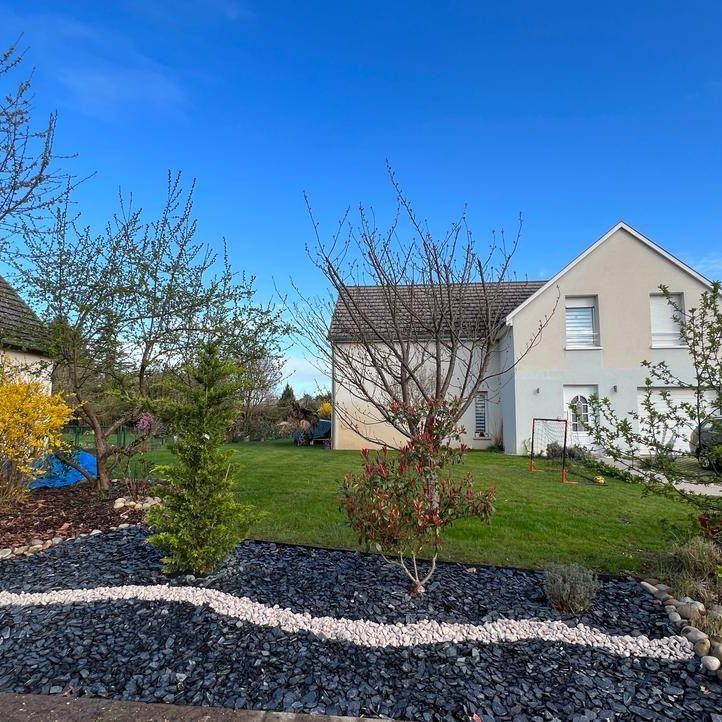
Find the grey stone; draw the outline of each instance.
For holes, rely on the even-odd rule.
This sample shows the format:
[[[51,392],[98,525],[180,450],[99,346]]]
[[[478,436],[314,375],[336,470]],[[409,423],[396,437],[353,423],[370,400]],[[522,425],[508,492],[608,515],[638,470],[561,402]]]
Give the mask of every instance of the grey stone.
[[[695,628],[692,628],[684,634],[689,641],[694,644],[701,640],[708,639],[706,634],[700,630]]]
[[[683,602],[677,607],[677,611],[680,615],[682,617],[689,620],[694,620],[698,618],[700,613],[698,608],[693,604],[687,602]]]

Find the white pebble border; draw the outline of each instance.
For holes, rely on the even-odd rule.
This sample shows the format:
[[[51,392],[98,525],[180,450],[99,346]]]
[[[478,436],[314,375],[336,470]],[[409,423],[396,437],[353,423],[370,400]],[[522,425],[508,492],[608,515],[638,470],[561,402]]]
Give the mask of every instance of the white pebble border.
[[[681,636],[688,640],[695,654],[700,657],[700,666],[708,672],[716,675],[722,683],[722,643],[718,640],[711,639],[708,635],[695,626],[705,614],[711,614],[722,617],[722,605],[711,605],[708,610],[703,603],[686,596],[678,600],[673,596],[671,588],[663,584],[646,580],[641,582],[642,588],[657,599],[660,605],[664,605],[665,610],[671,623],[681,627]]]
[[[681,635],[652,640],[644,636],[614,636],[584,625],[570,627],[560,621],[518,620],[504,619],[479,625],[439,622],[428,620],[410,624],[384,624],[366,620],[314,616],[260,603],[213,589],[162,585],[126,585],[122,586],[62,590],[40,593],[24,593],[0,592],[0,606],[40,606],[74,603],[89,603],[114,600],[133,600],[189,603],[198,606],[207,606],[218,614],[257,625],[279,628],[288,633],[308,632],[326,640],[349,643],[362,647],[395,648],[449,642],[478,642],[484,644],[514,642],[533,639],[590,647],[622,657],[649,657],[670,661],[686,661],[694,656],[692,644]]]

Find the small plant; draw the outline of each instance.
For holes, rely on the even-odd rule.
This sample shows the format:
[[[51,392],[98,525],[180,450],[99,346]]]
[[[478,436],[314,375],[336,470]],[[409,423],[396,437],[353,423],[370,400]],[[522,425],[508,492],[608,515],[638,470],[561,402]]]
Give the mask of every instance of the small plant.
[[[204,576],[211,572],[246,535],[259,516],[254,507],[243,505],[236,501],[231,481],[235,467],[230,461],[231,453],[222,449],[229,428],[235,417],[241,375],[236,364],[223,359],[216,343],[203,345],[194,364],[187,369],[183,379],[173,386],[177,398],[167,410],[172,429],[178,438],[173,450],[178,459],[178,465],[158,468],[158,473],[164,480],[155,491],[163,503],[148,510],[147,517],[153,533],[148,540],[166,553],[163,562],[165,571],[170,573],[181,572]]]
[[[549,459],[561,459],[564,454],[564,450],[562,446],[559,442],[554,441],[548,444],[545,451],[545,456]]]
[[[567,614],[578,614],[590,608],[596,596],[599,586],[598,579],[593,572],[578,564],[560,565],[555,564],[545,569],[544,588],[547,598],[554,609]]]
[[[719,570],[722,566],[722,548],[712,539],[697,535],[677,544],[668,550],[650,555],[645,564],[645,571],[652,576],[663,581],[671,587],[677,597],[688,596],[705,604],[709,604],[719,599],[722,592],[722,579],[719,575]]]
[[[590,451],[579,445],[574,445],[566,447],[566,459],[569,461],[575,461],[584,462],[591,458]],[[559,442],[553,441],[548,444],[545,450],[544,455],[549,459],[562,459],[565,455],[564,448]]]
[[[457,402],[446,402],[440,405],[418,408],[394,403],[390,409],[391,414],[418,431],[396,455],[385,449],[372,456],[367,449],[363,453],[363,472],[346,475],[343,486],[342,507],[362,543],[372,547],[387,556],[387,560],[401,567],[411,581],[411,594],[423,594],[424,587],[435,571],[437,557],[443,541],[441,531],[455,521],[464,518],[475,517],[489,521],[493,512],[494,487],[478,493],[474,488],[470,473],[458,481],[442,476],[445,467],[460,463],[467,449],[460,441],[460,433],[455,424]],[[420,555],[431,557],[431,564],[424,573],[418,562]]]
[[[672,551],[672,557],[682,571],[690,576],[701,580],[705,580],[716,576],[717,569],[722,563],[722,549],[713,540],[700,536],[696,536]]]
[[[699,628],[704,632],[712,639],[722,640],[722,614],[716,611],[708,610],[699,621]]]

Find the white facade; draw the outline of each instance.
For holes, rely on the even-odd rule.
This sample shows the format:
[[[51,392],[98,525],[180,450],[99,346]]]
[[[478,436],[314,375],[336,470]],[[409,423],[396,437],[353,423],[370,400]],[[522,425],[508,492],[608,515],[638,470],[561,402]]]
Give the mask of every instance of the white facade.
[[[0,348],[0,364],[6,365],[16,373],[29,380],[38,381],[43,385],[49,394],[52,389],[52,361],[49,357],[38,354],[10,349],[6,349]]]
[[[487,436],[474,438],[474,404],[461,421],[467,432],[466,443],[480,449],[502,439],[506,453],[527,454],[533,418],[569,419],[569,401],[582,404],[593,392],[608,398],[620,417],[638,409],[640,391],[648,374],[641,365],[644,360],[653,362],[666,361],[676,376],[692,380],[692,367],[688,350],[680,345],[666,305],[659,302],[659,285],[665,285],[688,308],[697,305],[701,293],[709,288],[709,281],[622,222],[617,225],[507,316],[508,332],[498,355],[501,368],[515,366],[489,385],[486,412]],[[338,420],[334,425],[334,448],[360,448],[369,444]],[[356,400],[334,377],[334,402],[352,407]],[[542,318],[550,317],[538,341],[528,353],[523,353]],[[587,443],[581,425],[569,425],[570,443]],[[362,415],[369,410],[358,408]]]

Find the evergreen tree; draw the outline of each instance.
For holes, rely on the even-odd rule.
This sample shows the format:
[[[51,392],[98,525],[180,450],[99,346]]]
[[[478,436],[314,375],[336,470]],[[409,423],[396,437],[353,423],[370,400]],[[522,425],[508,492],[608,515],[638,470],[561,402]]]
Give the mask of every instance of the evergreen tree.
[[[210,573],[246,535],[259,516],[254,508],[236,502],[231,481],[236,469],[231,460],[232,453],[222,448],[229,428],[236,414],[242,378],[238,365],[222,358],[217,343],[206,343],[201,346],[195,361],[173,385],[173,401],[168,404],[165,414],[171,429],[178,439],[173,449],[178,465],[160,468],[159,474],[164,480],[157,492],[163,504],[148,510],[148,521],[153,531],[149,541],[165,552],[164,567],[167,572],[186,572],[201,576]]]
[[[296,400],[294,391],[290,384],[287,383],[284,388],[282,393],[277,404],[281,407],[290,407],[292,403]]]

